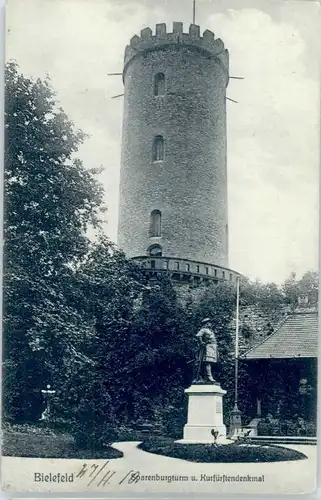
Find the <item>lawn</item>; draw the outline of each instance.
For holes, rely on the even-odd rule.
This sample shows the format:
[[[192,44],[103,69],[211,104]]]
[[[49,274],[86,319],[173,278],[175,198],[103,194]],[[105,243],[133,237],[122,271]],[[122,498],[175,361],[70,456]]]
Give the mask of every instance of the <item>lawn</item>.
[[[42,423],[34,424],[3,424],[3,441],[2,452],[3,456],[22,457],[45,458],[106,459],[121,458],[124,454],[111,446],[97,447],[94,441],[89,449],[80,448],[76,446],[73,438],[68,432],[58,431],[56,427],[52,428]],[[141,441],[151,435],[151,431],[133,429],[120,427],[115,434],[118,437],[113,441]]]
[[[151,453],[194,462],[213,463],[240,463],[292,461],[306,459],[305,455],[295,450],[276,445],[245,443],[238,442],[226,445],[200,444],[189,444],[177,443],[171,438],[160,436],[152,436],[148,437],[140,432],[122,430],[117,441],[143,441],[137,446],[142,450]],[[123,457],[123,453],[112,446],[96,447],[93,441],[91,448],[81,449],[76,446],[73,437],[65,432],[59,432],[44,426],[15,425],[4,429],[2,452],[3,456],[42,458],[91,459],[114,459]]]
[[[42,428],[38,433],[32,432],[9,431],[5,430],[3,432],[2,456],[22,457],[45,458],[87,459],[108,459],[121,458],[124,454],[109,445],[102,449],[77,449],[73,439],[69,434],[56,434],[52,432],[45,432]]]
[[[182,459],[193,462],[214,463],[244,463],[271,462],[292,461],[306,459],[305,455],[295,450],[275,445],[264,445],[235,443],[222,445],[204,444],[191,444],[175,443],[171,438],[151,438],[144,441],[138,445],[139,449],[152,453],[169,457]]]

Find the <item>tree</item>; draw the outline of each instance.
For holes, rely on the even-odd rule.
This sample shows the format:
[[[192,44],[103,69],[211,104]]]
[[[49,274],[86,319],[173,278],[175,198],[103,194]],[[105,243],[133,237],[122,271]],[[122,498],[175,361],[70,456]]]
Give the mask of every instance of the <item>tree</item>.
[[[298,305],[298,301],[300,297],[306,297],[310,304],[317,304],[318,298],[318,294],[319,276],[316,271],[308,271],[303,275],[301,279],[297,279],[296,274],[292,273],[290,277],[285,281],[282,287],[286,302],[294,308]]]
[[[240,284],[241,295],[240,298],[241,306],[256,305],[264,312],[271,311],[279,311],[285,304],[285,298],[281,287],[274,283],[264,283],[258,280],[254,281],[250,281],[248,278],[242,277]]]
[[[108,441],[110,427],[133,424],[141,419],[163,424],[165,428],[179,405],[184,404],[184,390],[191,382],[191,372],[186,363],[194,356],[189,344],[191,340],[188,329],[185,324],[186,314],[176,301],[176,294],[172,283],[168,277],[160,278],[152,283],[148,283],[140,267],[117,250],[106,238],[102,238],[92,249],[85,263],[78,269],[80,284],[87,291],[85,307],[89,316],[95,325],[95,338],[90,346],[90,355],[95,364],[88,375],[75,373],[73,377],[66,382],[66,387],[63,392],[71,397],[66,405],[80,436],[88,432],[88,414],[93,425],[89,424],[96,435],[104,435],[104,440]],[[180,415],[180,421],[186,417],[183,410]]]
[[[184,400],[184,389],[190,382],[191,370],[188,366],[188,362],[193,358],[191,331],[186,312],[179,304],[174,286],[170,279],[166,276],[160,277],[153,284],[150,291],[146,292],[142,306],[137,312],[132,327],[132,337],[135,341],[136,354],[132,366],[128,366],[133,380],[133,392],[137,401],[133,410],[133,418],[137,417],[139,413],[138,400],[142,398],[150,403],[146,408],[144,417],[157,421],[159,415],[163,413],[163,408],[175,405]]]
[[[75,299],[77,305],[83,312],[83,316],[85,323],[93,325],[94,333],[86,347],[85,352],[92,362],[92,366],[80,366],[64,379],[59,389],[60,397],[56,404],[57,413],[72,424],[73,433],[78,443],[86,443],[87,446],[95,442],[97,446],[108,443],[125,413],[126,404],[130,394],[131,382],[131,375],[128,369],[135,355],[133,339],[131,337],[131,326],[134,319],[136,304],[143,290],[147,287],[145,278],[139,266],[133,261],[128,259],[105,236],[101,235],[97,241],[93,242],[86,257],[76,270],[74,288],[77,292]]]
[[[74,270],[87,253],[89,242],[86,232],[89,227],[99,228],[103,210],[103,189],[97,181],[94,170],[87,170],[74,155],[86,136],[80,131],[76,130],[63,111],[58,106],[49,80],[42,81],[27,78],[20,73],[16,63],[8,62],[5,73],[6,96],[5,103],[4,247],[4,354],[5,366],[10,366],[11,378],[4,395],[4,406],[12,418],[35,418],[39,410],[38,400],[41,387],[70,369],[72,364],[90,361],[82,355],[82,347],[92,335],[92,325],[83,323],[81,311],[70,305],[69,299],[74,284]],[[9,376],[4,369],[4,377]]]

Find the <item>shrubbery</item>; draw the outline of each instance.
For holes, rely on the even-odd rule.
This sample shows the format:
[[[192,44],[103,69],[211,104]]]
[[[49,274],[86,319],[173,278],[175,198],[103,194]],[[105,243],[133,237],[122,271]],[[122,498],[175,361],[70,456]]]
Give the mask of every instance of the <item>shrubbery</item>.
[[[57,435],[57,432],[46,424],[40,423],[40,421],[37,425],[23,424],[11,424],[5,421],[2,426],[2,430],[7,434],[23,433],[33,435],[50,435],[52,436]]]
[[[96,425],[90,421],[77,422],[72,434],[75,440],[76,447],[80,449],[95,450],[99,450],[103,449],[107,447],[111,444],[118,439],[118,434],[114,427],[107,424]]]
[[[263,419],[259,422],[258,429],[258,436],[298,436],[315,437],[317,431],[316,427],[316,423],[312,422],[307,422],[303,419],[299,418],[295,420],[280,419],[276,418],[268,417]]]
[[[174,458],[182,459],[194,462],[221,463],[239,463],[293,461],[307,458],[305,455],[295,450],[276,446],[248,444],[239,444],[235,443],[226,445],[198,444],[190,444],[176,443],[172,440],[164,438],[154,438],[142,442],[138,447],[145,451]]]

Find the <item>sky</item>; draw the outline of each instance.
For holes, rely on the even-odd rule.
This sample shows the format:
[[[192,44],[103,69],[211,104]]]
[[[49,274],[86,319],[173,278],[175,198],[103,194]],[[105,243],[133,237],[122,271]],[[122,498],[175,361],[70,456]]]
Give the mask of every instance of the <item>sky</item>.
[[[202,30],[210,29],[223,40],[230,53],[230,76],[242,76],[245,80],[230,80],[226,95],[238,103],[227,101],[229,234],[229,267],[253,278],[280,283],[294,271],[300,277],[305,271],[318,269],[319,214],[320,122],[320,6],[319,2],[292,0],[196,0],[196,22]],[[43,78],[49,75],[60,103],[75,126],[90,135],[79,151],[78,156],[88,168],[103,166],[100,178],[105,188],[108,208],[106,232],[114,242],[117,236],[118,200],[123,99],[111,97],[123,93],[122,76],[107,76],[122,71],[124,49],[131,37],[148,25],[154,30],[156,23],[167,22],[169,32],[173,21],[182,21],[186,32],[192,19],[192,0],[8,0],[7,17],[7,59],[15,59],[26,76]]]

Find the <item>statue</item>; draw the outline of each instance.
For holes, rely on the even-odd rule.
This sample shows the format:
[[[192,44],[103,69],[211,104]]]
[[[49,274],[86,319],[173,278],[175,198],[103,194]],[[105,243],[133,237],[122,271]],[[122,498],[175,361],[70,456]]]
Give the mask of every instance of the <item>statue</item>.
[[[209,318],[205,318],[202,322],[202,326],[196,336],[199,343],[199,348],[196,359],[194,379],[192,383],[203,383],[212,384],[216,383],[212,374],[212,366],[218,362],[218,350],[216,338],[212,328],[211,322]]]

